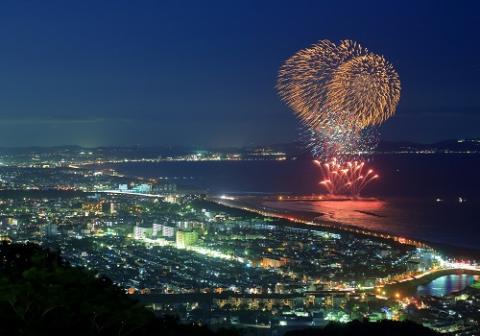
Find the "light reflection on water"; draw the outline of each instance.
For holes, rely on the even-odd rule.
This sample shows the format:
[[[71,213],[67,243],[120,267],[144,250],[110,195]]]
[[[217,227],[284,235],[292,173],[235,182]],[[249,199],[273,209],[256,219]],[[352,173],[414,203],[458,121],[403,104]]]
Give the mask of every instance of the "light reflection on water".
[[[480,155],[379,155],[371,158],[370,163],[381,176],[381,181],[370,185],[364,196],[372,196],[383,200],[378,203],[336,202],[309,204],[297,204],[303,207],[302,211],[312,211],[324,214],[324,218],[359,226],[373,230],[382,230],[406,237],[479,249],[480,222],[480,200],[478,192],[478,168],[480,164]],[[281,161],[238,161],[130,163],[117,164],[110,166],[125,174],[146,177],[167,178],[177,184],[180,190],[200,190],[212,195],[231,194],[288,193],[300,195],[320,194],[324,191],[318,184],[322,178],[320,170],[309,160],[299,160]],[[467,199],[467,202],[458,203],[459,196]],[[443,202],[435,202],[438,197]]]
[[[469,202],[461,204],[453,200],[438,203],[433,200],[406,198],[390,198],[381,200],[370,199],[364,200],[353,200],[331,201],[327,200],[317,201],[282,201],[268,200],[262,202],[264,207],[295,213],[301,212],[316,213],[319,219],[352,225],[370,230],[387,232],[396,235],[433,242],[444,243],[480,249],[476,233],[478,229],[475,218],[478,217],[477,202]]]
[[[422,285],[417,287],[417,296],[444,296],[451,293],[458,292],[462,290],[473,283],[479,280],[479,275],[459,274],[452,274],[450,275],[446,275],[435,279],[426,285]]]
[[[307,212],[318,213],[320,219],[353,225],[359,227],[375,231],[383,231],[401,235],[407,234],[411,237],[418,226],[412,224],[411,211],[406,211],[392,202],[388,202],[381,200],[373,200],[315,201],[296,201],[292,202],[268,201],[262,203],[271,209],[278,209],[296,212]],[[407,208],[411,209],[412,205]]]

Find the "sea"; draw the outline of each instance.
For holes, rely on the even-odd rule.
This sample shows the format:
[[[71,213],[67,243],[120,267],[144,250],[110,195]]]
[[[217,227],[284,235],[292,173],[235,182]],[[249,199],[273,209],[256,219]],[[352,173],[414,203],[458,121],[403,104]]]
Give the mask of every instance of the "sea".
[[[369,202],[332,203],[324,202],[309,202],[283,203],[288,207],[294,206],[297,210],[317,212],[321,216],[342,222],[431,242],[473,249],[480,251],[480,154],[385,154],[368,157],[366,164],[377,172],[381,177],[365,188],[362,196],[373,199]],[[322,177],[318,167],[307,159],[280,161],[185,161],[150,163],[128,163],[114,164],[109,167],[127,175],[160,178],[176,184],[179,189],[217,195],[227,194],[232,195],[269,195],[273,194],[300,195],[322,194],[324,191],[319,183]]]

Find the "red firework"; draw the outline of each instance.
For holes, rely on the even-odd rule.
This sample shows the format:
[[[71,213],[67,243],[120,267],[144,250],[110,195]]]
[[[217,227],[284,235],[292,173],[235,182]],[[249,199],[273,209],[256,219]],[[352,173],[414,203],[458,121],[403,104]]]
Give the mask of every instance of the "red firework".
[[[330,194],[334,195],[343,194],[349,194],[353,196],[358,196],[363,189],[371,182],[379,177],[372,169],[366,170],[365,163],[362,161],[350,161],[343,163],[339,162],[335,157],[330,161],[322,164],[320,161],[314,161],[322,170],[323,179],[320,183],[326,190]]]

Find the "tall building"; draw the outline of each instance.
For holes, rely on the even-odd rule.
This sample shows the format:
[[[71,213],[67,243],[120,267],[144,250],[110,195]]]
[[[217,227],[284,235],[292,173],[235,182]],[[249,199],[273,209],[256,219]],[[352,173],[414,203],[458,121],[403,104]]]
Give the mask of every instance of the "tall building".
[[[163,235],[163,224],[153,223],[152,230],[152,236],[155,237],[162,235]]]
[[[145,227],[143,227],[136,225],[138,226],[134,226],[134,230],[133,233],[134,239],[144,239],[148,237],[150,229]]]
[[[163,225],[162,230],[162,236],[167,238],[171,238],[175,236],[175,228],[173,226]]]
[[[190,231],[178,230],[176,234],[176,242],[177,246],[181,247],[185,247],[192,246],[198,239],[198,232],[194,231]]]

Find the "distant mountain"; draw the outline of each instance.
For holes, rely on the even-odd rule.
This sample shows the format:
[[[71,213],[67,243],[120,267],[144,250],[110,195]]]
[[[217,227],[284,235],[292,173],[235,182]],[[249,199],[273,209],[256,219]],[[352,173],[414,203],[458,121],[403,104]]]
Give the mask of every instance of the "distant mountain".
[[[426,150],[440,152],[450,151],[461,152],[473,151],[480,152],[480,139],[459,139],[457,140],[447,140],[430,144],[426,144],[410,142],[381,142],[376,149],[377,152],[390,152],[408,150]]]
[[[82,152],[99,155],[132,158],[135,157],[147,157],[170,156],[213,152],[222,154],[237,153],[249,155],[253,155],[256,153],[284,153],[289,157],[309,157],[310,153],[301,142],[292,142],[290,143],[263,145],[252,145],[239,148],[230,147],[228,148],[215,148],[188,146],[117,146],[105,147],[107,146],[87,148],[79,146],[70,145],[66,146],[41,147],[37,146],[25,147],[0,147],[0,155],[29,155],[36,154],[40,155],[51,154],[79,154]],[[480,153],[480,139],[453,139],[430,144],[416,143],[407,141],[401,142],[381,141],[375,150],[376,153],[414,152],[416,151],[447,152],[476,152]]]
[[[447,140],[430,144],[417,143],[405,141],[401,142],[381,141],[375,149],[373,153],[387,153],[410,152],[418,152],[423,151],[443,153],[450,152],[475,152],[480,153],[480,139],[460,139],[456,140]],[[309,151],[301,143],[295,142],[294,143],[280,144],[257,147],[258,148],[268,148],[275,151],[280,151],[285,153],[289,156],[301,157],[310,155]],[[243,150],[249,151],[253,149],[252,147],[248,147]]]

